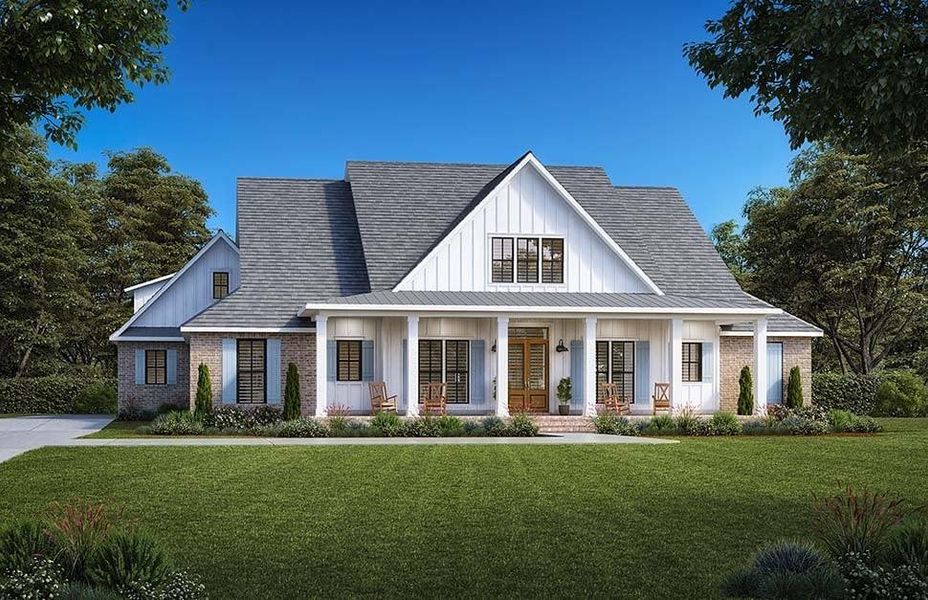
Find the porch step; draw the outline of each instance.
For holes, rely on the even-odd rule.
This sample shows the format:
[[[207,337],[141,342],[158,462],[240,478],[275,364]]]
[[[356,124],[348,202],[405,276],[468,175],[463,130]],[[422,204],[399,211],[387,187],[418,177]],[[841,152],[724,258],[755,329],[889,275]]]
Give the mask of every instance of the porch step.
[[[571,416],[549,415],[536,415],[531,417],[539,426],[540,433],[556,434],[559,433],[581,433],[596,432],[590,417],[573,415]]]

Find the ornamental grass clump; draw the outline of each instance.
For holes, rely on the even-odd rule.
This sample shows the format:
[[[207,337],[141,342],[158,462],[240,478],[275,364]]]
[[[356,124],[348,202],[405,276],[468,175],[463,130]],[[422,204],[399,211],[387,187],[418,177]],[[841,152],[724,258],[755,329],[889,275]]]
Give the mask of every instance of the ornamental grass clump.
[[[866,489],[859,491],[848,485],[842,493],[832,496],[821,497],[813,496],[816,502],[813,513],[813,529],[820,543],[834,557],[841,557],[851,553],[862,555],[877,556],[883,551],[892,530],[903,521],[909,512],[905,507],[902,500],[890,498],[886,494],[872,492]]]
[[[826,556],[813,546],[805,542],[785,541],[763,548],[755,554],[751,566],[730,575],[722,585],[722,595],[726,597],[768,599],[816,599],[823,600],[844,598],[844,585],[840,574]]]
[[[511,418],[506,426],[504,435],[511,437],[532,437],[538,435],[539,427],[527,414],[517,414]]]
[[[742,425],[735,415],[729,412],[722,411],[714,414],[710,421],[713,435],[718,435],[722,436],[729,435],[737,435],[742,433]]]

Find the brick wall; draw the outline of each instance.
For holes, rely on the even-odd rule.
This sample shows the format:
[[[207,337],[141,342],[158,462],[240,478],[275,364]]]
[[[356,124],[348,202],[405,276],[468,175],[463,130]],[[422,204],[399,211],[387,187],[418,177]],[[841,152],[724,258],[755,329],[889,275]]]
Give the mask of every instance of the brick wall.
[[[740,390],[739,383],[740,371],[745,364],[751,366],[753,376],[753,336],[721,336],[720,341],[720,406],[723,411],[736,412],[738,395]],[[768,336],[768,342],[781,342],[783,346],[783,393],[785,398],[790,369],[798,365],[800,368],[804,398],[807,403],[812,402],[811,387],[812,370],[811,365],[811,337],[784,337]]]
[[[182,407],[189,405],[188,392],[188,373],[189,357],[187,345],[181,342],[160,343],[156,342],[118,342],[117,347],[118,387],[118,410],[157,411],[164,403]],[[173,349],[177,351],[177,375],[175,384],[149,385],[135,383],[135,353],[136,349]]]
[[[210,370],[214,406],[222,405],[222,379],[221,356],[222,338],[246,339],[281,339],[281,394],[284,394],[288,364],[292,362],[297,366],[299,372],[301,397],[301,410],[303,415],[313,415],[315,408],[315,335],[307,333],[264,334],[256,333],[191,333],[189,337],[190,347],[189,401],[192,405],[195,400],[199,363],[206,363]]]

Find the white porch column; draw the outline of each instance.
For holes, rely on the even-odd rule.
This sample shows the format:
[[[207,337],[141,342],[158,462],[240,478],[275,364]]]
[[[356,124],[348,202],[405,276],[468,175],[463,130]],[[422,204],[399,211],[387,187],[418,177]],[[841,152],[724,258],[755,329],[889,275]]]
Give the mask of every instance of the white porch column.
[[[315,417],[325,417],[327,414],[327,403],[328,369],[327,360],[328,356],[327,321],[327,315],[319,314],[315,317],[316,335],[315,344],[316,366],[316,394]]]
[[[671,342],[670,347],[670,397],[672,410],[677,408],[683,406],[683,384],[682,361],[683,320],[679,318],[671,318],[670,338]]]
[[[418,404],[419,400],[418,364],[419,360],[418,354],[419,330],[419,315],[408,315],[407,320],[407,370],[404,375],[407,381],[406,416],[413,417],[418,416],[419,412]]]
[[[760,318],[754,322],[754,379],[755,413],[759,415],[766,415],[767,403],[768,377],[767,368],[767,318]]]
[[[500,417],[504,418],[509,416],[508,402],[508,380],[509,376],[508,371],[509,361],[508,342],[509,316],[498,316],[497,321],[496,348],[497,369],[496,388],[496,415]]]
[[[584,383],[583,387],[584,393],[584,399],[583,414],[591,417],[596,415],[596,400],[597,396],[596,381],[596,355],[597,321],[597,317],[587,317],[585,320],[585,328],[583,348],[584,355],[583,366]]]

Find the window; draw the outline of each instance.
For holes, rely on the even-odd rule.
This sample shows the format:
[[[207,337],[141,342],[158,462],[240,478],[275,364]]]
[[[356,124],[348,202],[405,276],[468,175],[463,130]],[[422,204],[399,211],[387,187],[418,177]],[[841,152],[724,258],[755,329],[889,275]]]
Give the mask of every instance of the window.
[[[446,382],[446,399],[449,404],[465,404],[469,402],[469,342],[465,340],[440,340],[431,339],[419,341],[419,380],[420,386],[429,383]]]
[[[491,276],[492,282],[509,283],[513,283],[513,238],[494,237],[492,240],[492,272]]]
[[[630,341],[596,341],[596,364],[597,402],[602,402],[602,389],[600,384],[608,382],[616,384],[618,393],[624,397],[628,398],[630,402],[634,403],[634,383],[635,379],[634,342]]]
[[[229,292],[229,272],[213,272],[213,299],[221,299],[227,296]]]
[[[538,283],[538,238],[518,238],[517,243],[517,281],[520,283]]]
[[[237,395],[238,403],[247,404],[261,404],[266,402],[266,339],[238,339],[237,344]]]
[[[145,350],[145,383],[150,384],[161,385],[166,384],[166,363],[166,350]]]
[[[683,366],[683,382],[702,382],[702,344],[698,342],[684,342],[682,346]]]
[[[361,363],[362,345],[360,340],[337,340],[337,381],[344,382],[357,381],[361,381]]]
[[[563,283],[563,270],[564,240],[553,238],[542,238],[542,248],[541,279],[542,283],[552,283],[559,284]]]

